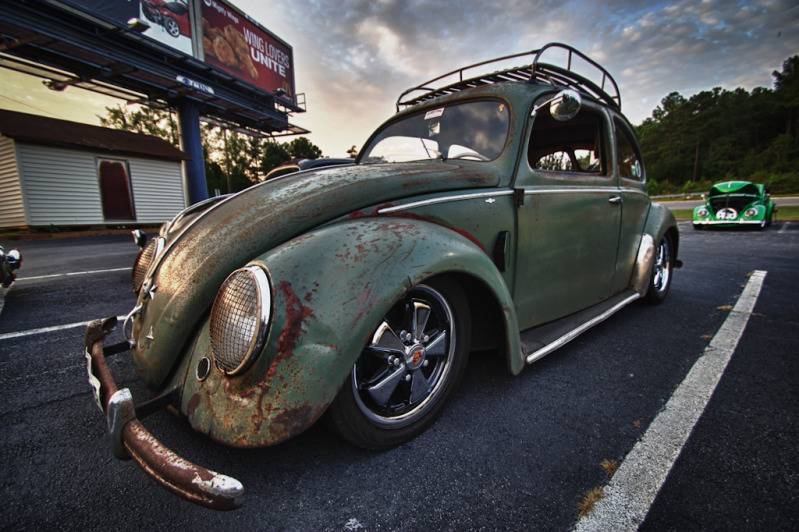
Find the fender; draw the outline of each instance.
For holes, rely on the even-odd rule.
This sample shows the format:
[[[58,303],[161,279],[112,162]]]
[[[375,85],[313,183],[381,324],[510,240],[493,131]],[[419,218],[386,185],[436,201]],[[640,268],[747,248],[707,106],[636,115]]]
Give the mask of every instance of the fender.
[[[484,283],[493,293],[502,309],[511,370],[517,373],[523,366],[517,320],[511,295],[500,274],[486,254],[466,238],[447,228],[425,221],[400,218],[367,218],[340,222],[311,231],[257,257],[249,263],[263,266],[268,273],[272,290],[272,323],[265,347],[251,367],[242,376],[226,377],[214,367],[204,381],[198,380],[194,370],[202,357],[211,357],[207,318],[195,342],[186,373],[181,408],[194,428],[225,444],[242,447],[257,447],[278,443],[303,431],[321,416],[335,397],[376,327],[391,307],[409,288],[435,275],[450,272],[468,274]]]
[[[679,246],[679,232],[677,228],[676,220],[669,208],[657,202],[651,203],[644,229],[644,234],[648,234],[652,236],[656,247],[663,236],[669,231],[672,237],[674,248],[674,257],[677,261]],[[677,264],[678,268],[680,263],[678,260]]]

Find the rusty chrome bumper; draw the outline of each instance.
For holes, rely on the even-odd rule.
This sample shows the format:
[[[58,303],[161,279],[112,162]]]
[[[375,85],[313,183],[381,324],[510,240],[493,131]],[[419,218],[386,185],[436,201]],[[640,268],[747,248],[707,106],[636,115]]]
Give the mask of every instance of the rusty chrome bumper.
[[[87,327],[84,344],[89,380],[98,406],[106,417],[114,455],[121,459],[133,458],[147,474],[168,490],[193,503],[217,510],[233,510],[243,503],[244,487],[238,480],[201,467],[182,458],[166,447],[151,434],[140,421],[137,412],[153,412],[154,406],[165,406],[168,393],[137,407],[128,388],[118,389],[106,361],[105,357],[131,349],[127,342],[104,347],[104,339],[116,327],[116,317],[92,321]]]

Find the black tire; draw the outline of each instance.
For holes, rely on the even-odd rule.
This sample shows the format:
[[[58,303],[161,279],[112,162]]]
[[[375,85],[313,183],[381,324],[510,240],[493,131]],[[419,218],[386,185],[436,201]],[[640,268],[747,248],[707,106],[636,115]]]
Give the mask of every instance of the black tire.
[[[181,35],[180,30],[180,26],[174,18],[170,16],[163,16],[163,27],[171,37],[176,38]]]
[[[655,259],[650,277],[648,288],[645,298],[645,301],[650,304],[660,304],[667,296],[670,290],[673,274],[674,264],[675,260],[673,243],[669,235],[665,234],[655,248]],[[657,277],[659,272],[662,277]],[[665,282],[662,276],[665,274]]]
[[[468,303],[460,285],[453,280],[442,278],[415,286],[396,304],[380,324],[376,324],[374,337],[381,339],[365,348],[326,414],[326,424],[355,446],[374,450],[391,448],[413,439],[425,430],[440,414],[446,401],[460,382],[468,361],[471,326]],[[392,331],[399,327],[414,329],[409,323],[416,320],[416,302],[428,306],[428,317],[422,330],[422,341],[416,339],[416,331],[405,333],[413,337],[402,342],[406,355],[393,356],[396,350],[384,349],[383,345],[394,345],[400,335]],[[395,373],[401,375],[385,398],[385,403],[379,403],[373,394],[378,384],[388,382]],[[413,398],[417,376],[420,372],[427,394]],[[378,378],[367,379],[374,369]],[[415,318],[409,320],[408,308]],[[443,299],[444,305],[440,305],[439,297]],[[377,383],[370,387],[367,382]],[[429,330],[432,334],[423,336]],[[442,332],[450,331],[442,337]]]

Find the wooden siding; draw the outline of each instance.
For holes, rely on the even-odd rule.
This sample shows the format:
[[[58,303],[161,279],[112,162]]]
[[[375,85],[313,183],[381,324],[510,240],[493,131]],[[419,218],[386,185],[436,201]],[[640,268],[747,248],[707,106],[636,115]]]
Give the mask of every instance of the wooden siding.
[[[25,206],[19,179],[15,150],[15,144],[13,140],[0,134],[0,227],[21,227],[26,225]]]
[[[132,178],[133,196],[138,223],[160,223],[172,218],[185,207],[182,173],[180,163],[153,159],[129,158],[129,168]]]
[[[132,223],[104,220],[97,173],[97,158],[103,158],[128,161],[136,215],[136,223],[161,223],[171,218],[184,207],[183,186],[179,163],[134,157],[114,157],[92,152],[17,143],[18,164],[21,171],[22,185],[29,216],[28,224],[32,226],[67,225],[98,225],[110,223]]]

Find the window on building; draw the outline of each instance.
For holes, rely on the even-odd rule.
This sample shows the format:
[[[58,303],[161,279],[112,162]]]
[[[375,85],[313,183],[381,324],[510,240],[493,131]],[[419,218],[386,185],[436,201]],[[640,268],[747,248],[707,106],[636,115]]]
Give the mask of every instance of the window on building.
[[[535,117],[528,152],[528,160],[531,168],[545,171],[601,175],[608,175],[606,160],[606,148],[604,121],[601,114],[597,111],[584,106],[573,119],[563,122],[558,122],[550,115],[548,106],[544,106]]]
[[[105,220],[136,220],[127,160],[99,159],[97,167],[103,214]]]

